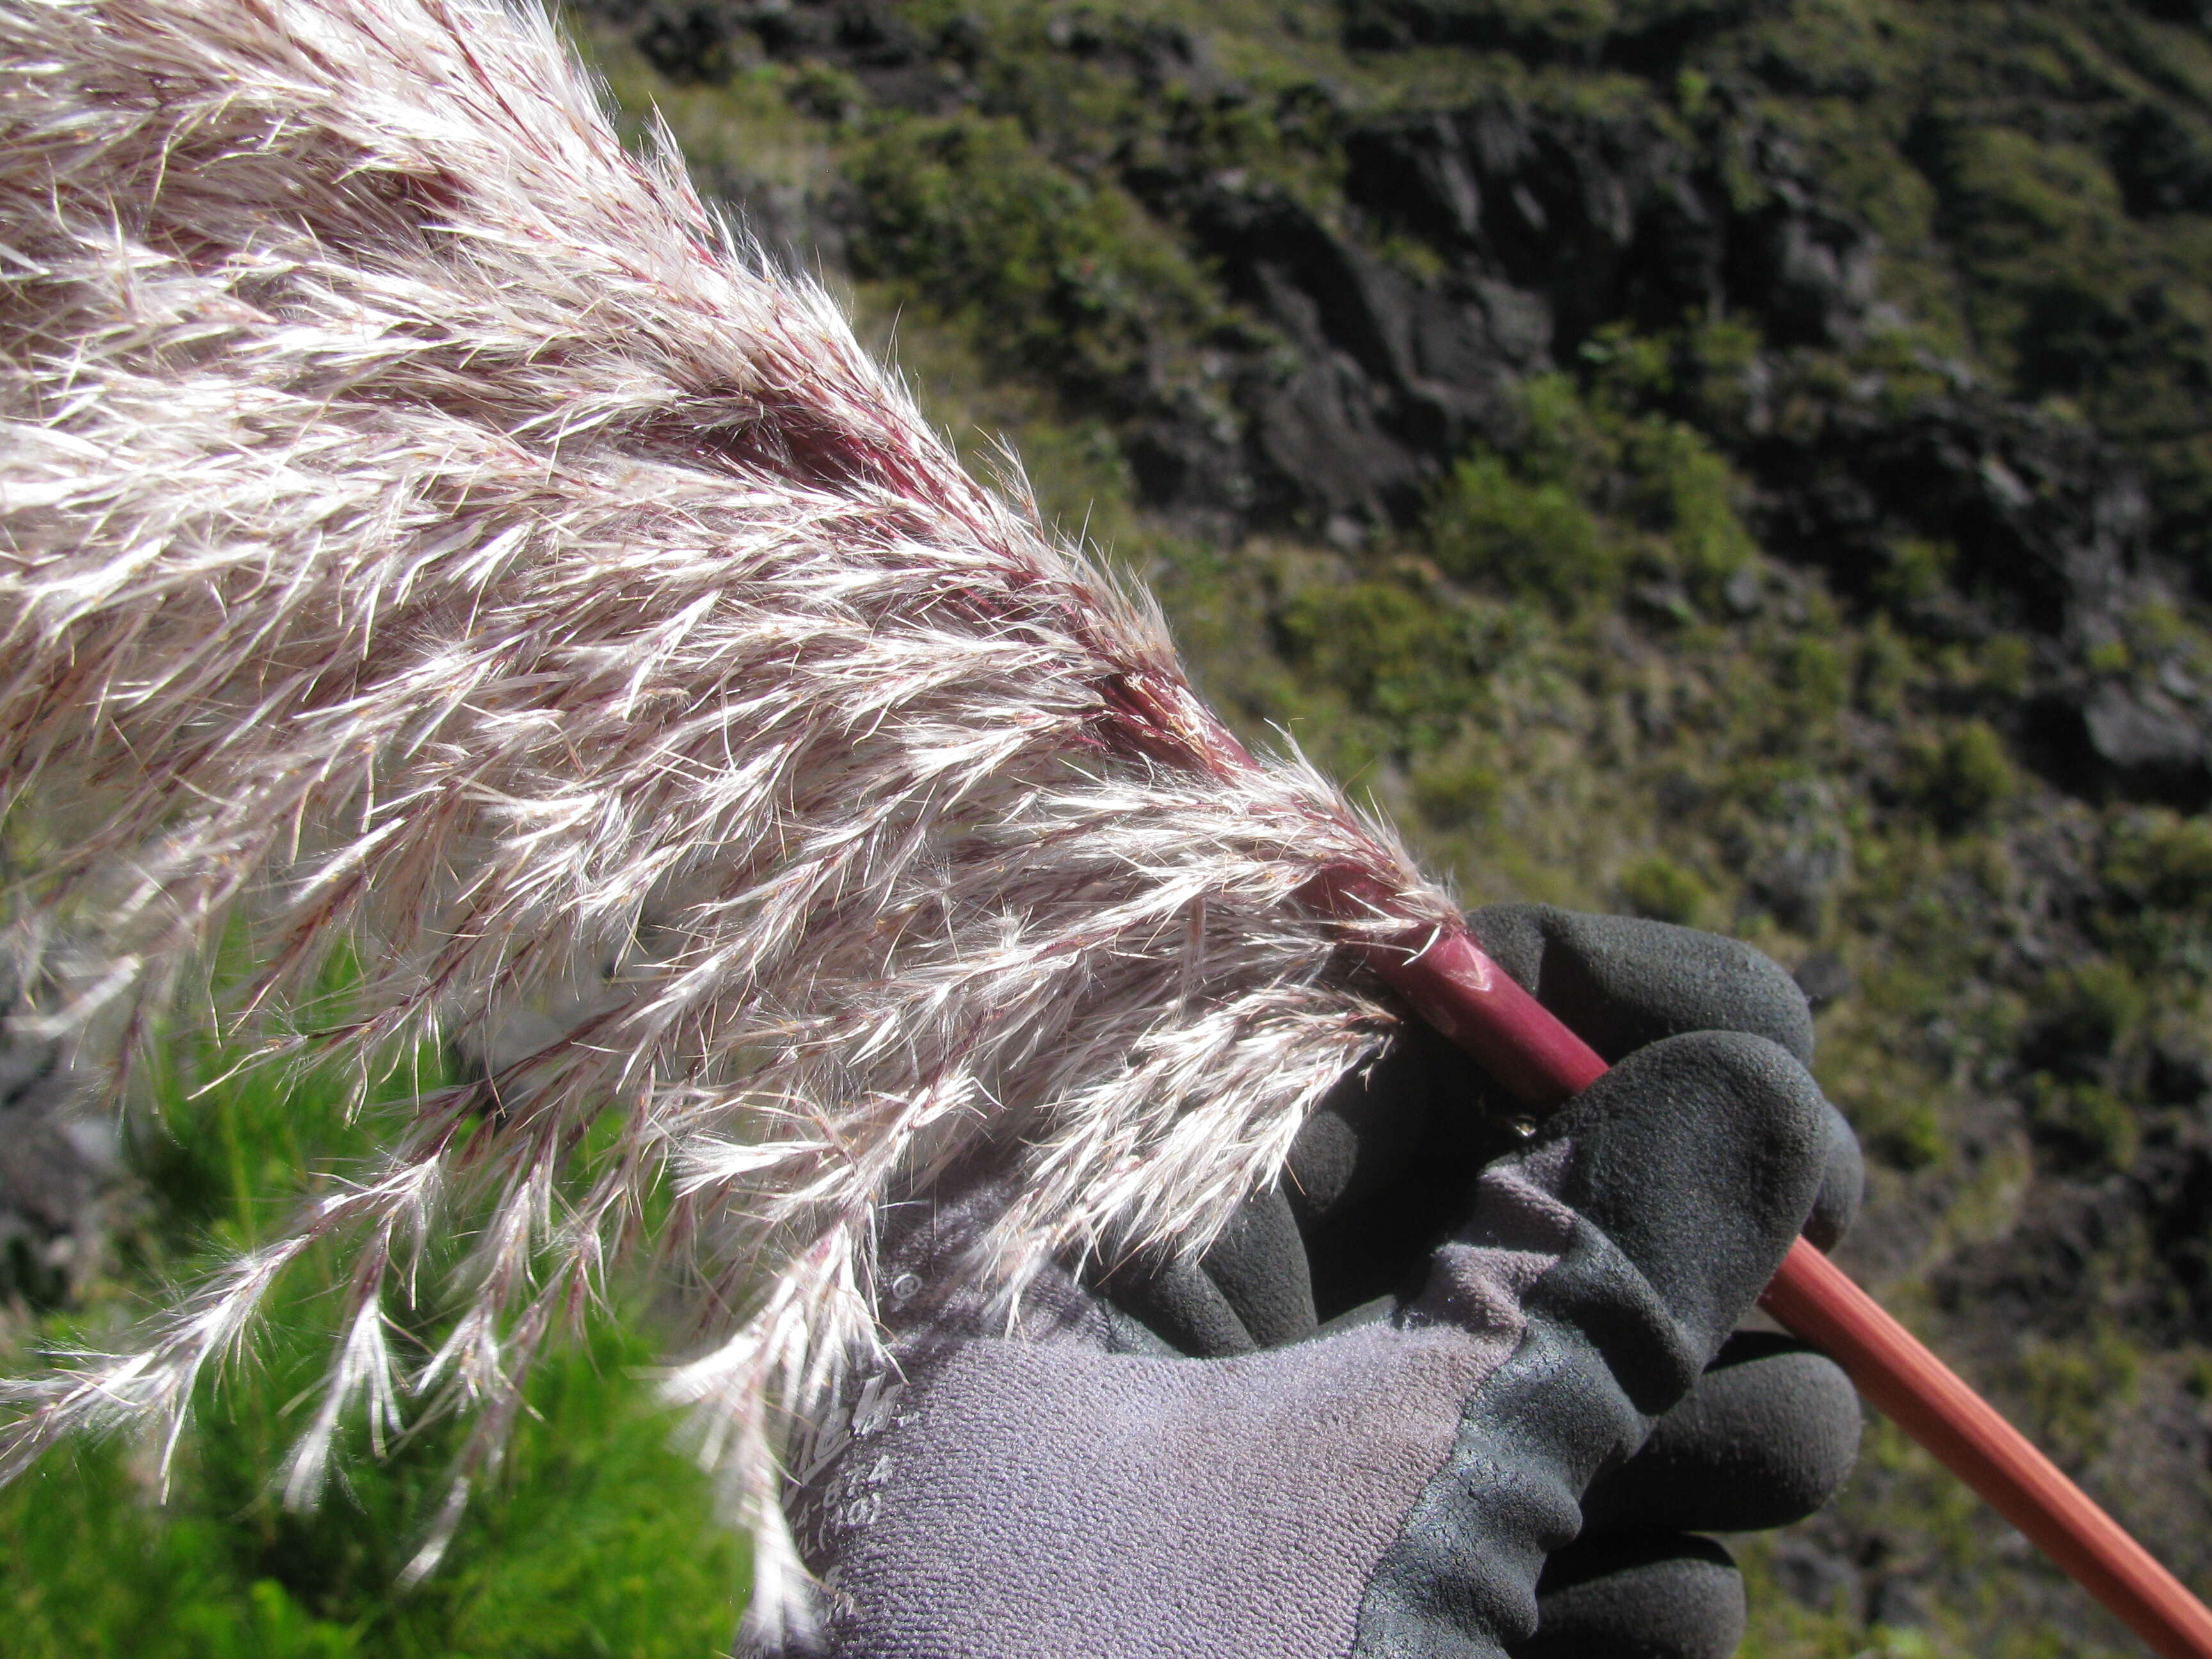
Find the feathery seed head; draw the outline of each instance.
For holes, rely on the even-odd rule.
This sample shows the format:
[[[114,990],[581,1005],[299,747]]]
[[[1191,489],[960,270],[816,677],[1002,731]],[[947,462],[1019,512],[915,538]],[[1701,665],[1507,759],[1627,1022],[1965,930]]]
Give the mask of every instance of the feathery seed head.
[[[341,941],[367,965],[347,1024],[269,1045],[377,1055],[431,1036],[495,1054],[489,1089],[425,1094],[377,1170],[302,1211],[281,1240],[238,1261],[125,1357],[90,1357],[20,1385],[0,1474],[71,1428],[137,1428],[173,1441],[200,1370],[237,1344],[277,1273],[318,1239],[350,1241],[356,1266],[326,1389],[284,1477],[288,1498],[313,1502],[340,1423],[358,1408],[381,1435],[411,1395],[475,1413],[449,1500],[410,1573],[429,1571],[471,1485],[495,1468],[532,1358],[641,1240],[647,1194],[667,1173],[678,1198],[665,1240],[700,1262],[703,1351],[670,1377],[759,1541],[757,1619],[793,1614],[800,1576],[777,1509],[778,1449],[876,1340],[871,1246],[878,1206],[988,1146],[1023,1171],[976,1271],[1012,1288],[1044,1261],[1135,1239],[1202,1238],[1278,1169],[1307,1107],[1392,1024],[1297,895],[1325,870],[1355,869],[1404,916],[1449,915],[1393,842],[1299,763],[1254,763],[1190,691],[1152,605],[967,475],[823,295],[724,231],[668,153],[627,155],[547,21],[477,0],[0,0],[0,787],[17,812],[72,828],[16,894],[8,935],[23,982],[54,988],[37,1017],[104,1054],[133,1040],[228,917],[249,921],[262,967],[240,1012],[295,1006]],[[409,1376],[384,1337],[419,1236],[481,1214],[443,1345]],[[621,1133],[586,1168],[583,1130],[613,1108]]]

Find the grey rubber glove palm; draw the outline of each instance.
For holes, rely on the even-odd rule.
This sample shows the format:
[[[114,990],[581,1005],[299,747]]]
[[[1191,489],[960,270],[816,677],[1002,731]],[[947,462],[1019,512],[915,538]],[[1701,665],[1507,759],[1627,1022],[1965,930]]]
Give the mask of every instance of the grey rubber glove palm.
[[[801,1504],[802,1540],[830,1592],[831,1650],[849,1659],[1193,1656],[1725,1652],[1741,1621],[1732,1570],[1690,1528],[1769,1524],[1816,1504],[1847,1465],[1856,1409],[1822,1362],[1787,1350],[1736,1352],[1708,1377],[1707,1367],[1802,1224],[1832,1232],[1856,1198],[1850,1139],[1805,1072],[1810,1021],[1786,975],[1741,946],[1671,928],[1516,908],[1480,913],[1476,929],[1502,963],[1617,1065],[1524,1142],[1470,1072],[1422,1041],[1340,1089],[1302,1137],[1283,1193],[1262,1197],[1206,1258],[1130,1263],[1094,1286],[1056,1277],[1032,1297],[1022,1332],[996,1336],[930,1285],[1004,1197],[988,1182],[904,1218],[889,1245],[888,1281],[908,1291],[901,1378],[872,1386],[849,1428],[829,1435]]]

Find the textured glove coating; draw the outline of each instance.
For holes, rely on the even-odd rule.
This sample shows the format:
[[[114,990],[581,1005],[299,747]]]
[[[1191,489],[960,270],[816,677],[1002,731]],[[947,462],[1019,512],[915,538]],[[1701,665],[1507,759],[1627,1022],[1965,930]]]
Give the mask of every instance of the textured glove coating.
[[[1665,1037],[1697,1030],[1728,1030],[1763,1036],[1784,1048],[1802,1066],[1810,1066],[1815,1047],[1811,1011],[1802,990],[1773,960],[1737,940],[1644,919],[1578,914],[1540,905],[1503,904],[1481,908],[1468,917],[1477,938],[1495,961],[1611,1063],[1633,1049]],[[1846,1123],[1831,1110],[1822,1192],[1804,1231],[1813,1243],[1826,1249],[1847,1232],[1857,1212],[1865,1179],[1860,1150]]]
[[[1862,1420],[1854,1389],[1833,1364],[1788,1337],[1744,1332],[1730,1338],[1692,1392],[1660,1419],[1642,1451],[1585,1494],[1582,1535],[1547,1560],[1539,1591],[1540,1630],[1514,1659],[1719,1659],[1734,1650],[1744,1626],[1743,1587],[1724,1549],[1698,1532],[1743,1532],[1781,1525],[1813,1513],[1844,1483],[1856,1457]],[[1578,915],[1538,905],[1488,907],[1470,918],[1480,939],[1506,969],[1607,1054],[1688,1030],[1731,1030],[1765,1036],[1809,1064],[1814,1036],[1804,996],[1774,963],[1737,942],[1638,919]],[[1856,1213],[1864,1176],[1856,1139],[1832,1110],[1821,1192],[1803,1231],[1825,1249],[1841,1237]]]

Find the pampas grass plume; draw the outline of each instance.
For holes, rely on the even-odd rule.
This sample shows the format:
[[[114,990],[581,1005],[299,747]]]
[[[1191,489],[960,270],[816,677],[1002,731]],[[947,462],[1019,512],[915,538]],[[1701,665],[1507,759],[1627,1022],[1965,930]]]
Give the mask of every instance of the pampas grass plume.
[[[471,0],[0,0],[0,775],[12,824],[50,832],[9,892],[7,939],[35,1023],[105,1061],[149,1040],[226,926],[244,928],[261,969],[228,1015],[260,1035],[266,1063],[333,1051],[374,1067],[433,1040],[501,1055],[484,1083],[417,1097],[382,1155],[183,1302],[130,1353],[78,1355],[9,1390],[5,1473],[72,1430],[131,1431],[173,1447],[202,1370],[241,1346],[272,1283],[313,1244],[338,1242],[352,1263],[331,1369],[283,1481],[289,1502],[313,1503],[344,1423],[392,1433],[413,1409],[471,1413],[448,1501],[410,1572],[430,1571],[470,1490],[495,1469],[533,1360],[622,1262],[663,1250],[697,1287],[698,1336],[670,1381],[757,1542],[756,1629],[803,1614],[802,1576],[780,1510],[780,1450],[878,1351],[872,1244],[880,1208],[978,1155],[1012,1161],[1021,1191],[972,1267],[1009,1296],[1046,1260],[1207,1233],[1278,1168],[1306,1109],[1393,1022],[1297,893],[1324,869],[1360,869],[1403,916],[1449,916],[1397,848],[1296,760],[1250,763],[1191,693],[1151,605],[1042,529],[1023,495],[971,480],[819,289],[772,266],[696,198],[672,154],[629,155],[545,19]],[[386,1335],[426,1237],[465,1232],[435,1353],[410,1367]],[[305,1020],[314,974],[342,944],[364,967],[343,1023]]]

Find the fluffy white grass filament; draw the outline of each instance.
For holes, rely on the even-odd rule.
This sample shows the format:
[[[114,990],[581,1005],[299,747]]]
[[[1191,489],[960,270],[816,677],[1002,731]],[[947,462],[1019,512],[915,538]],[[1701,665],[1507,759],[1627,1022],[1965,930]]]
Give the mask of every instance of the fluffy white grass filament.
[[[1150,605],[1043,530],[1021,490],[973,482],[817,288],[775,270],[701,205],[672,154],[629,155],[544,19],[455,0],[0,0],[0,781],[14,823],[46,836],[8,912],[21,983],[48,988],[34,1018],[105,1057],[143,1042],[224,925],[248,925],[264,970],[232,1013],[264,1034],[269,1057],[349,1051],[363,1075],[410,1047],[562,1017],[548,1039],[479,1086],[422,1095],[383,1158],[198,1293],[131,1355],[88,1355],[13,1389],[8,1470],[72,1428],[131,1428],[173,1443],[202,1368],[239,1344],[273,1280],[314,1241],[345,1240],[355,1262],[337,1355],[283,1489],[307,1504],[353,1411],[383,1434],[409,1396],[475,1413],[447,1507],[414,1570],[434,1564],[468,1488],[495,1468],[533,1358],[618,1261],[658,1248],[696,1265],[703,1348],[672,1377],[757,1540],[757,1619],[791,1606],[795,1565],[777,1504],[777,1449],[875,1340],[870,1243],[878,1206],[984,1146],[1025,1164],[1024,1194],[975,1270],[1009,1289],[1048,1257],[1207,1231],[1276,1170],[1307,1107],[1391,1026],[1325,926],[1291,901],[1322,871],[1357,869],[1404,919],[1451,915],[1394,843],[1293,761],[1249,767],[1189,691]],[[467,1224],[474,1243],[444,1294],[448,1334],[428,1365],[406,1374],[385,1335],[424,1238]],[[343,943],[364,967],[343,1024],[301,1020],[317,967]],[[645,1237],[649,1194],[677,1194],[658,1238]]]

